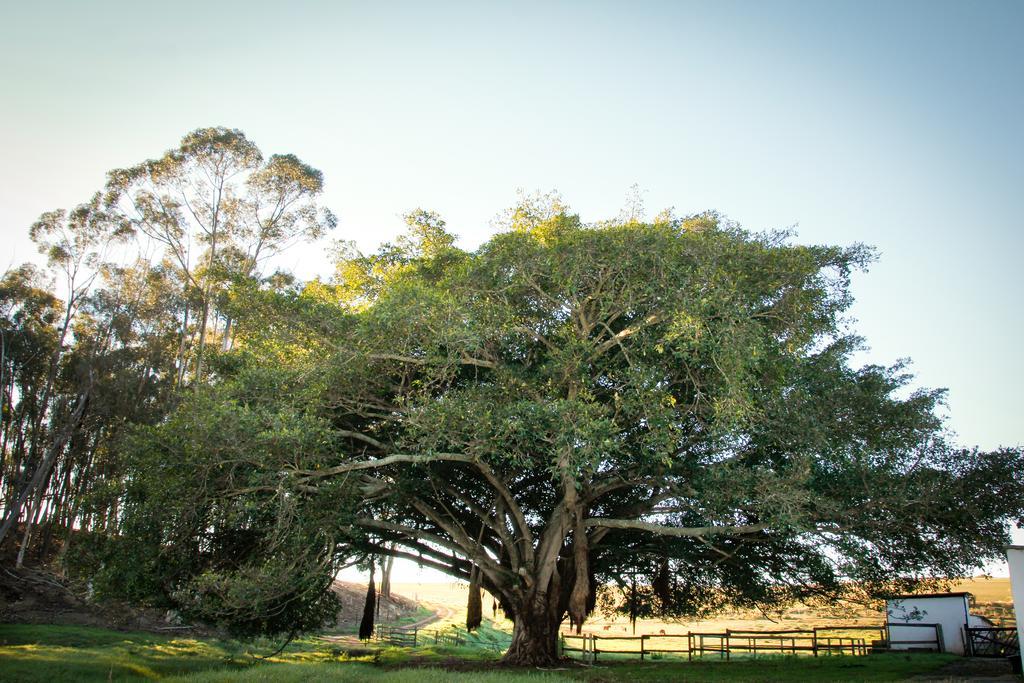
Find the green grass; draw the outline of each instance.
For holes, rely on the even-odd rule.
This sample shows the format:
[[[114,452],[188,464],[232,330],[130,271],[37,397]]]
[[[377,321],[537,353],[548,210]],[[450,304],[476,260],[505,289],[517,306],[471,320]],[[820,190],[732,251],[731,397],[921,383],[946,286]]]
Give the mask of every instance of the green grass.
[[[683,662],[675,661],[640,662],[636,661],[599,662],[598,666],[581,668],[568,667],[552,672],[503,670],[497,667],[497,653],[485,643],[504,634],[486,625],[474,636],[480,640],[460,647],[426,645],[413,649],[369,646],[350,652],[338,646],[311,638],[298,640],[268,663],[255,657],[275,650],[278,643],[186,638],[68,626],[0,625],[0,680],[54,683],[61,681],[119,681],[164,680],[201,683],[255,681],[281,682],[302,681],[379,681],[383,683],[432,683],[445,681],[495,683],[518,683],[522,681],[589,681],[593,683],[616,681],[897,681],[933,672],[956,658],[946,655],[894,655],[811,657],[763,656],[753,660]]]
[[[156,679],[175,674],[206,670],[214,667],[229,668],[241,666],[243,662],[235,648],[224,646],[216,641],[203,641],[134,633],[125,633],[85,627],[0,625],[0,680],[45,681],[77,680],[90,681]]]
[[[506,650],[511,641],[511,633],[495,627],[495,622],[489,619],[483,619],[481,626],[469,633],[463,626],[451,624],[434,629],[432,624],[420,630],[420,637],[425,644],[433,643],[435,631],[448,635],[457,635],[464,640],[466,648],[486,650],[494,655],[500,655]]]
[[[186,638],[135,632],[122,632],[90,627],[41,625],[0,625],[0,680],[41,681],[48,683],[66,680],[98,681],[119,680],[156,680],[175,675],[218,669],[229,671],[250,668],[260,656],[269,654],[278,648],[280,641],[258,640],[246,643],[232,640]],[[301,662],[324,661],[335,658],[327,644],[311,639],[300,639],[290,644],[275,660]]]
[[[422,605],[419,605],[413,614],[403,617],[391,623],[390,625],[401,627],[418,622],[435,615],[435,611]],[[425,627],[430,629],[430,626]]]
[[[265,681],[269,683],[340,682],[371,681],[383,683],[445,683],[452,681],[459,683],[542,683],[546,681],[563,681],[570,680],[553,673],[547,674],[534,672],[522,673],[503,671],[479,671],[455,672],[438,668],[411,668],[390,670],[369,664],[358,663],[334,664],[271,664],[253,670],[229,672],[214,671],[172,679],[177,683],[241,683],[251,681]]]
[[[881,681],[899,681],[934,672],[956,658],[950,655],[909,655],[884,654],[859,657],[843,656],[813,658],[785,656],[766,656],[738,661],[690,662],[612,663],[584,672],[572,672],[572,678],[595,682],[627,681],[634,682],[661,681],[720,682],[746,682],[771,683],[797,681],[815,682],[826,681],[842,683]]]

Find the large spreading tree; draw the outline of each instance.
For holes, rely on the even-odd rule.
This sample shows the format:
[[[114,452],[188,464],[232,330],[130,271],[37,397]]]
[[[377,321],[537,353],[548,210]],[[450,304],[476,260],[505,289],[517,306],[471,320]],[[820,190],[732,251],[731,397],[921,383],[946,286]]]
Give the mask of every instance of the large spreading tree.
[[[1024,466],[1019,450],[979,451],[953,448],[936,413],[943,393],[912,389],[903,367],[852,366],[859,341],[848,329],[849,275],[872,258],[865,247],[799,246],[783,235],[748,233],[714,215],[584,225],[560,206],[532,204],[510,213],[508,229],[471,253],[457,248],[436,214],[411,213],[409,236],[370,255],[343,250],[336,281],[283,291],[239,284],[232,293],[239,344],[210,360],[217,381],[184,404],[172,420],[137,435],[121,547],[150,556],[150,574],[137,567],[137,585],[161,591],[197,613],[230,618],[246,595],[260,596],[266,620],[249,626],[284,629],[303,618],[296,605],[313,604],[338,564],[357,554],[402,557],[479,584],[495,595],[515,627],[506,662],[539,665],[556,661],[559,625],[584,623],[601,585],[634,585],[632,612],[688,616],[731,605],[767,607],[792,600],[837,594],[850,584],[877,591],[928,577],[962,575],[1001,550],[1008,520],[1022,517]]]

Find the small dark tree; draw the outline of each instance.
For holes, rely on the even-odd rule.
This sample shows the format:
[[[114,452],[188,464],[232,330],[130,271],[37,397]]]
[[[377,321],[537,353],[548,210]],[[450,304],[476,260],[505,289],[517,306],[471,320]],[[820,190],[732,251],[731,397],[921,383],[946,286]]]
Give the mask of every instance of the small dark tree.
[[[480,572],[476,567],[472,567],[470,574],[470,579],[467,606],[467,617],[466,624],[467,630],[472,631],[479,627],[482,622],[482,600],[480,582]]]
[[[370,571],[367,591],[362,618],[359,628],[359,639],[366,640],[372,638],[374,627],[374,615],[376,604],[375,578],[374,577],[375,569],[373,557],[370,558]]]

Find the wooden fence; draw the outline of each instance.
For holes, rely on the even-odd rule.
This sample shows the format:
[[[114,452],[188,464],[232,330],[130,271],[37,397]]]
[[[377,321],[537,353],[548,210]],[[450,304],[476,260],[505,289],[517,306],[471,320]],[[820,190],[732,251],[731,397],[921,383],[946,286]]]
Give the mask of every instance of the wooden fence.
[[[910,640],[892,640],[887,626],[833,626],[808,629],[774,630],[726,630],[722,632],[688,632],[684,634],[648,634],[636,636],[611,636],[562,634],[560,640],[562,654],[577,652],[584,661],[595,662],[600,654],[620,656],[659,657],[666,655],[685,656],[690,660],[710,655],[728,660],[734,654],[774,654],[828,656],[836,654],[865,655],[870,652],[915,649],[943,651],[941,626],[937,624],[899,624],[924,629],[921,637]],[[417,628],[377,625],[375,632],[376,640],[400,647],[414,647],[427,644],[460,646],[467,645],[466,637],[456,629],[422,631]]]
[[[375,630],[375,639],[392,645],[406,647],[413,647],[417,646],[419,639],[418,629],[414,627],[412,628],[398,627],[383,625],[378,625]]]
[[[399,627],[383,625],[378,625],[375,630],[375,640],[402,647],[414,647],[427,644],[457,646],[461,646],[466,644],[465,638],[457,631],[452,630],[448,631],[436,629],[427,631],[412,627]]]
[[[647,657],[667,655],[686,656],[690,660],[711,655],[727,660],[734,654],[806,654],[816,657],[836,654],[865,655],[870,652],[888,650],[893,646],[926,645],[937,652],[942,650],[941,626],[934,624],[923,624],[934,637],[910,641],[891,642],[885,626],[836,626],[806,629],[762,631],[744,630],[728,630],[721,632],[689,632],[685,634],[648,634],[636,636],[601,636],[594,634],[562,634],[561,647],[563,653],[577,652],[584,661],[596,661],[599,655],[639,656],[642,661]]]
[[[886,625],[885,638],[880,645],[876,645],[874,649],[883,649],[903,651],[928,651],[941,652],[945,651],[942,625],[937,623],[890,623]],[[909,639],[893,637],[893,629],[906,629],[904,628],[921,629],[921,636]]]

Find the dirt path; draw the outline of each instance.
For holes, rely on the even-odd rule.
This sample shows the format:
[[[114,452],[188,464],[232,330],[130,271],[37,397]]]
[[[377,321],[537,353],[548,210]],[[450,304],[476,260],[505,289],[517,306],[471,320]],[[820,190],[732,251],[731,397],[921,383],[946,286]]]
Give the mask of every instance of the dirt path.
[[[1021,679],[1012,673],[1009,661],[1002,659],[994,659],[971,657],[962,657],[929,674],[908,679],[917,683],[996,683],[1018,681]]]
[[[421,630],[425,627],[436,622],[453,618],[456,614],[456,610],[448,606],[426,603],[421,603],[422,606],[433,610],[432,614],[412,623],[404,625],[398,628],[409,629],[417,629]],[[320,637],[320,640],[333,643],[357,646],[361,644],[361,642],[356,635],[325,635]]]
[[[421,620],[409,625],[409,627],[422,628],[431,624],[437,621],[442,621],[451,619],[456,616],[458,610],[446,605],[424,603],[424,605],[434,610],[434,614]]]

